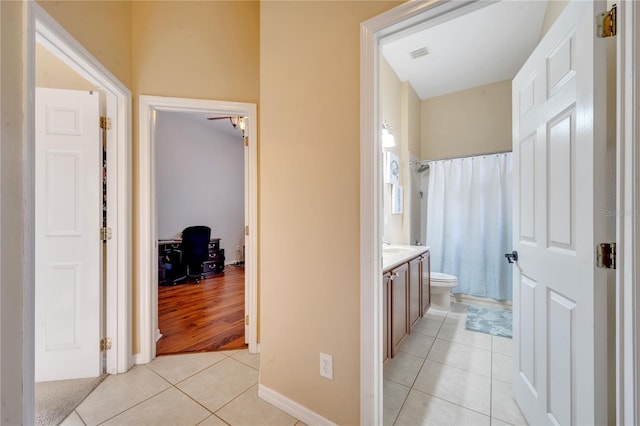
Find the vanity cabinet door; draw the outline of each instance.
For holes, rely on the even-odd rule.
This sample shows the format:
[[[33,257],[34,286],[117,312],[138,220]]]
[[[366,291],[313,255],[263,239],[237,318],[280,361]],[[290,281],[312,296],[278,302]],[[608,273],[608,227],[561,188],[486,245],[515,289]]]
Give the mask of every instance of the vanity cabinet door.
[[[422,271],[423,269],[422,276],[421,307],[421,315],[424,316],[427,312],[430,306],[430,252],[423,253]]]
[[[391,355],[391,326],[390,321],[391,303],[390,291],[391,293],[391,273],[389,272],[383,275],[383,346],[382,350],[383,358],[383,363],[390,359]]]
[[[407,310],[408,302],[408,262],[391,271],[392,279],[391,290],[392,319],[391,317],[392,333],[391,337],[392,343],[392,358],[397,353],[398,347],[408,332],[408,314]]]
[[[415,258],[409,262],[409,292],[408,296],[409,304],[408,312],[409,332],[420,317],[421,309],[421,301],[420,294],[422,283],[422,256]]]

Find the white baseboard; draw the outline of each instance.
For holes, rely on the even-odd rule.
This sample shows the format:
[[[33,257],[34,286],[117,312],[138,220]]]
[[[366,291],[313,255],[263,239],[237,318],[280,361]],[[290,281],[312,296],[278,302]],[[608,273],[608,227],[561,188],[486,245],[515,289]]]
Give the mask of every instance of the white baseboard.
[[[133,365],[136,365],[145,364],[145,362],[143,362],[143,358],[141,353],[135,353],[137,354],[133,354]]]
[[[287,413],[297,419],[308,425],[320,425],[335,426],[335,424],[328,419],[312,411],[306,407],[259,383],[258,388],[258,397]]]

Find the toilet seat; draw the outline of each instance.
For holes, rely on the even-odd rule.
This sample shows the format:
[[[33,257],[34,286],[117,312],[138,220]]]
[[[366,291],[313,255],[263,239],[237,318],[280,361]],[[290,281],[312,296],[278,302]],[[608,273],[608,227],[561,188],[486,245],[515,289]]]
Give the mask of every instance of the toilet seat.
[[[437,282],[446,283],[448,284],[457,282],[457,278],[456,276],[444,273],[435,272],[431,272],[430,275],[431,282]]]

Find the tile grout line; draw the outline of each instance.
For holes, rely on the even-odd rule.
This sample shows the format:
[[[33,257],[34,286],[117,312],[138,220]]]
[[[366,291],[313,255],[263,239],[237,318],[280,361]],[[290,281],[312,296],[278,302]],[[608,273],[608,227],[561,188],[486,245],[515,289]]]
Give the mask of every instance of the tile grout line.
[[[103,424],[108,421],[116,417],[121,414],[122,414],[143,403],[153,398],[170,389],[174,385],[166,379],[154,371],[145,364],[142,364],[137,367],[143,367],[151,372],[156,375],[164,381],[169,384],[169,387],[163,389],[156,393],[121,411],[99,423],[97,425]]]
[[[414,386],[418,376],[419,376],[426,361],[428,356],[434,345],[438,335],[446,317],[446,314],[444,319],[440,323],[440,327],[439,325],[438,330],[436,333],[436,337],[429,336],[427,337],[432,337],[433,340],[431,344],[413,381],[410,387],[406,397],[405,397],[397,415],[396,415],[392,424],[395,425],[404,407],[409,396],[414,389]],[[425,319],[425,315],[421,318]],[[417,388],[416,391],[420,391]]]

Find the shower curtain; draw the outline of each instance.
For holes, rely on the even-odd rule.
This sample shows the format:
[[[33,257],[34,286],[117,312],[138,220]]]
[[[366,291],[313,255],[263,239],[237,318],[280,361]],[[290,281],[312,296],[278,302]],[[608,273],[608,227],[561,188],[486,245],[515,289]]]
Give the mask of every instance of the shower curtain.
[[[504,254],[512,251],[512,168],[511,153],[507,153],[440,161],[430,163],[429,180],[427,199],[427,223],[426,240],[431,252],[431,271],[456,275],[459,283],[453,292],[504,300],[512,300],[512,266],[507,263]]]

